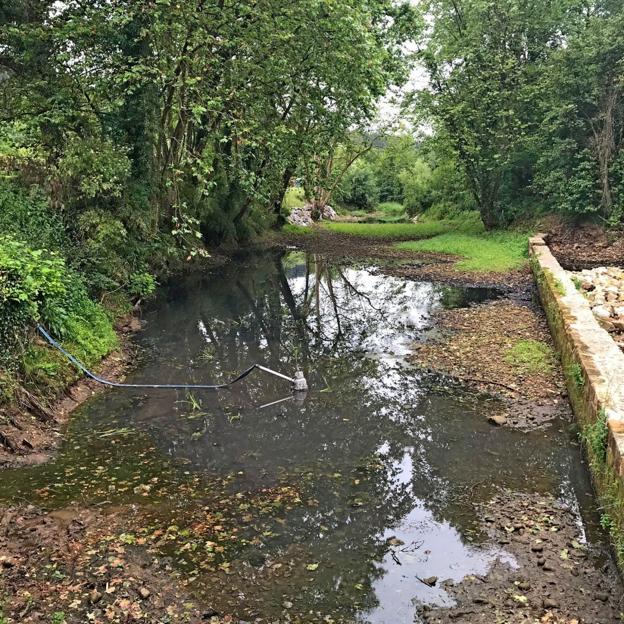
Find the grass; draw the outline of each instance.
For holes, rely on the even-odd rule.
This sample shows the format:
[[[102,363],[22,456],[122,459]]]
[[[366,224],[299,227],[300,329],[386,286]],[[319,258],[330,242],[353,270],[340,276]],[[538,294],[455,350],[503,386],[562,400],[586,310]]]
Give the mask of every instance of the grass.
[[[527,373],[537,373],[548,372],[553,369],[554,355],[552,349],[546,344],[536,340],[528,339],[518,340],[505,354],[505,360],[515,368]]]
[[[410,241],[398,244],[398,248],[411,251],[443,253],[463,257],[455,265],[458,270],[481,272],[505,272],[523,267],[527,261],[527,235],[514,232],[468,233],[460,231],[450,231],[423,241]]]
[[[356,223],[324,222],[323,227],[333,232],[366,238],[375,239],[419,239],[432,237],[449,231],[453,226],[451,222],[438,221],[440,222],[414,223]]]
[[[283,202],[283,206],[289,214],[293,209],[303,207],[306,202],[305,197],[305,193],[303,188],[291,187],[286,190]]]
[[[289,234],[304,235],[309,235],[314,233],[314,228],[307,226],[301,226],[293,224],[287,223],[282,227],[282,231]]]

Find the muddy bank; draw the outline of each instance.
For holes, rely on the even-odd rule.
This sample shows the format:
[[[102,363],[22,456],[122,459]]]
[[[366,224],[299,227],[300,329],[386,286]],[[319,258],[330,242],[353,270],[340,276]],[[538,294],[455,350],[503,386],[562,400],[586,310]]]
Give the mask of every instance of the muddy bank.
[[[486,503],[476,505],[481,521],[480,529],[514,557],[513,565],[498,561],[486,575],[470,576],[457,585],[440,580],[456,601],[456,605],[448,609],[421,609],[422,620],[429,624],[464,622],[490,624],[494,622],[517,623],[538,622],[544,624],[605,624],[619,621],[624,599],[614,563],[603,551],[587,544],[585,537],[574,516],[573,509],[552,497],[503,492]]]
[[[39,464],[49,460],[62,441],[62,434],[73,410],[95,395],[105,391],[106,387],[87,378],[82,377],[67,387],[62,396],[53,402],[49,406],[32,394],[19,395],[16,405],[8,406],[0,410],[2,421],[0,428],[0,468],[14,466]],[[136,317],[129,317],[118,324],[119,348],[105,357],[97,368],[96,373],[105,378],[114,381],[122,381],[130,367],[136,354],[130,336],[141,328],[141,323]]]
[[[130,540],[118,537],[120,528],[131,509],[120,509],[68,508],[48,513],[32,506],[5,507],[0,510],[0,584],[4,598],[3,615],[11,622],[38,624],[51,621],[72,623],[95,622],[175,622],[196,623],[208,620],[185,590],[183,584],[158,563],[154,563],[148,553],[132,546]]]
[[[520,303],[505,299],[463,309],[445,310],[438,312],[435,334],[425,342],[417,343],[411,361],[429,370],[449,376],[457,381],[500,398],[500,407],[493,405],[488,416],[493,423],[527,430],[541,426],[557,417],[569,418],[570,414],[564,378],[554,351],[545,317],[539,308],[530,303]]]

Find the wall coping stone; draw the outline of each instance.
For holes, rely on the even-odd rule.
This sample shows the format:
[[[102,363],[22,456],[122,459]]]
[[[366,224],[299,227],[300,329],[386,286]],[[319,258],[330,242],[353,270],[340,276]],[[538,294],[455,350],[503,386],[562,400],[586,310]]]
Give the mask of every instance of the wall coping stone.
[[[569,275],[561,266],[548,248],[544,234],[537,234],[529,239],[529,249],[531,257],[537,262],[541,270],[551,274],[553,283],[547,282],[550,293],[558,304],[566,335],[573,345],[576,357],[583,372],[585,381],[596,400],[598,409],[605,409],[608,424],[609,446],[614,468],[620,477],[624,479],[624,354],[606,330],[601,327],[592,312],[588,301],[576,288]]]

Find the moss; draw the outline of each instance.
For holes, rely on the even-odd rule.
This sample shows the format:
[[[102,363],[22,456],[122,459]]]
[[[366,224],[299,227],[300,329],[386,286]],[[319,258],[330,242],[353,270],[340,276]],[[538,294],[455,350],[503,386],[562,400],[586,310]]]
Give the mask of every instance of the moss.
[[[583,373],[581,365],[577,362],[573,362],[567,366],[566,371],[567,376],[573,381],[575,387],[580,390],[584,387],[585,383],[585,379]]]
[[[520,340],[510,347],[505,355],[505,361],[509,363],[517,369],[523,372],[530,373],[548,372],[552,370],[554,361],[554,354],[551,348],[546,344],[536,340],[529,339],[525,340]]]

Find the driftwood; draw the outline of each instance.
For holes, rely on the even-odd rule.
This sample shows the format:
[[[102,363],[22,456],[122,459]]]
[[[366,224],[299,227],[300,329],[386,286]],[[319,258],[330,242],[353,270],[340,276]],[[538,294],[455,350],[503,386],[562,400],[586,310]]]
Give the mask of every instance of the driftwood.
[[[17,400],[19,405],[34,415],[43,422],[51,422],[55,420],[55,416],[54,412],[40,401],[37,397],[21,386],[17,389]]]

